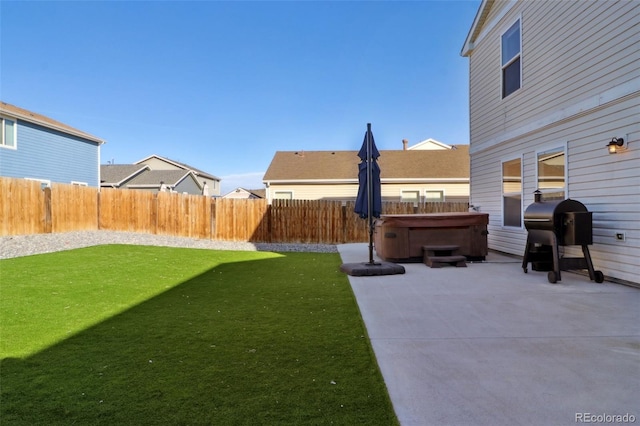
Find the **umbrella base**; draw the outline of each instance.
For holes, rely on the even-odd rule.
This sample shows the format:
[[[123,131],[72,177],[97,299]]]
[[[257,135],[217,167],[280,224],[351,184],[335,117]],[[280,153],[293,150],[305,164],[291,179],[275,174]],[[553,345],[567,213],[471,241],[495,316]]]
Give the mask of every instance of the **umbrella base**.
[[[386,262],[376,262],[374,263],[363,262],[359,263],[349,263],[340,265],[340,270],[345,273],[352,276],[380,276],[384,275],[405,274],[405,269],[402,265]]]

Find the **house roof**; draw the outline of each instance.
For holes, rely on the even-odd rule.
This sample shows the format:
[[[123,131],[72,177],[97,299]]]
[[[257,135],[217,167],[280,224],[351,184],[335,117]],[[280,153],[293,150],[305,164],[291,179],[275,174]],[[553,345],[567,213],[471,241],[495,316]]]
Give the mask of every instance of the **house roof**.
[[[136,176],[125,184],[129,186],[160,187],[161,182],[170,187],[174,187],[190,175],[192,176],[199,186],[201,186],[192,172],[187,170],[148,170]]]
[[[85,132],[79,130],[60,122],[45,116],[16,106],[5,102],[0,102],[0,113],[17,118],[17,119],[33,123],[74,136],[89,140],[101,144],[105,143],[104,140]]]
[[[496,0],[483,0],[478,10],[463,46],[461,52],[461,56],[465,57],[470,55],[474,48],[474,44],[476,40],[479,35],[482,28],[486,22],[489,12]]]
[[[451,145],[445,144],[434,139],[429,138],[407,148],[407,150],[411,150],[432,149],[451,149]]]
[[[237,188],[225,194],[222,198],[229,198],[230,195],[236,193],[242,192],[251,195],[255,198],[265,198],[266,196],[266,190],[264,189],[246,189],[241,187],[237,187]]]
[[[262,188],[263,189],[252,189],[248,190],[249,192],[259,198],[266,198],[266,189]]]
[[[381,150],[378,161],[381,171],[381,180],[419,180],[442,179],[468,179],[470,175],[469,152],[469,145],[459,145],[449,150]],[[301,181],[357,181],[358,167],[360,159],[357,155],[358,151],[307,151],[303,152],[283,151],[277,151],[262,180],[266,182],[284,181],[288,182]]]
[[[100,165],[100,180],[102,186],[118,186],[127,180],[138,174],[150,168],[145,165],[136,165],[124,164],[120,165],[110,164],[108,165]]]
[[[219,177],[215,176],[196,168],[184,163],[179,162],[168,158],[153,154],[138,161],[133,164],[139,164],[153,158],[163,161],[181,169],[193,171],[195,175],[207,179],[220,181],[221,179]]]

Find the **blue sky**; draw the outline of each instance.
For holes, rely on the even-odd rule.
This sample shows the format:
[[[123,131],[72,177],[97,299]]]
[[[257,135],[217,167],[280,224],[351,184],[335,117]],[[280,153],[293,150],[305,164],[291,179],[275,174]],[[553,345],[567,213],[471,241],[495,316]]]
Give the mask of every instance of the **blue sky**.
[[[223,194],[237,187],[262,188],[262,177],[276,151],[358,150],[368,122],[372,127],[378,149],[402,149],[402,138],[413,144],[430,137],[448,144],[467,144],[469,140],[468,105],[468,60],[459,54],[481,1],[282,1],[278,2],[168,1],[76,1],[26,2],[1,0],[0,5],[0,100],[49,116],[107,141],[101,150],[102,162],[131,163],[153,154],[184,162],[222,178]]]

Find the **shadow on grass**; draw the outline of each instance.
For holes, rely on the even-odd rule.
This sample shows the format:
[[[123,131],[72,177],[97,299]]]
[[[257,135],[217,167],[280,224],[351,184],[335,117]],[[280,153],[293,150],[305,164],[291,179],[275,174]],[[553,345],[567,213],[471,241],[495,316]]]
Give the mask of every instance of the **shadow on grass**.
[[[282,257],[222,264],[125,311],[25,359],[8,358],[2,361],[0,372],[2,379],[1,419],[4,424],[255,424],[397,424],[396,420],[347,279],[339,271],[339,255],[291,253]]]

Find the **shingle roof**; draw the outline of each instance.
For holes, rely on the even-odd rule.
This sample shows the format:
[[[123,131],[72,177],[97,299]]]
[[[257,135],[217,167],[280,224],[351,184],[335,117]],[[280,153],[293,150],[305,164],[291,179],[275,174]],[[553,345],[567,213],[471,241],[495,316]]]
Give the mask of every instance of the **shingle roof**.
[[[253,189],[247,190],[251,193],[260,198],[266,198],[266,189],[262,188],[264,189]]]
[[[138,175],[126,183],[127,186],[134,186],[138,185],[149,186],[160,186],[160,182],[164,182],[168,186],[172,187],[176,185],[188,175],[193,173],[190,171],[186,170],[148,170]]]
[[[193,171],[195,174],[204,178],[215,180],[220,180],[220,178],[214,175],[212,175],[206,172],[199,169],[193,167],[187,164],[171,160],[170,160],[177,164],[178,164],[189,170]]]
[[[218,177],[210,174],[199,169],[193,167],[187,164],[176,161],[168,158],[153,154],[143,159],[136,162],[135,164],[139,164],[151,158],[156,158],[165,162],[172,164],[185,170],[190,170],[194,172],[198,176],[209,179],[214,180],[222,180]]]
[[[449,150],[381,150],[378,161],[381,171],[381,180],[416,179],[468,179],[470,175],[469,152],[468,145],[459,145]],[[267,171],[264,176],[263,181],[305,181],[314,180],[323,181],[346,180],[357,180],[358,165],[360,161],[356,151],[277,151]]]
[[[106,185],[110,186],[112,185],[119,186],[122,182],[136,174],[148,168],[146,165],[131,165],[127,164],[117,165],[109,164],[111,165],[100,165],[100,177],[101,185]]]
[[[266,198],[266,189],[246,189],[241,187],[237,187],[237,188],[233,190],[228,192],[227,194],[223,195],[223,198],[233,198],[232,195],[233,194],[235,195],[236,193],[243,192],[255,198]]]
[[[105,141],[90,134],[79,130],[60,122],[40,114],[4,102],[0,102],[0,112],[17,118],[26,121],[30,122],[65,133],[102,144],[106,142]]]

